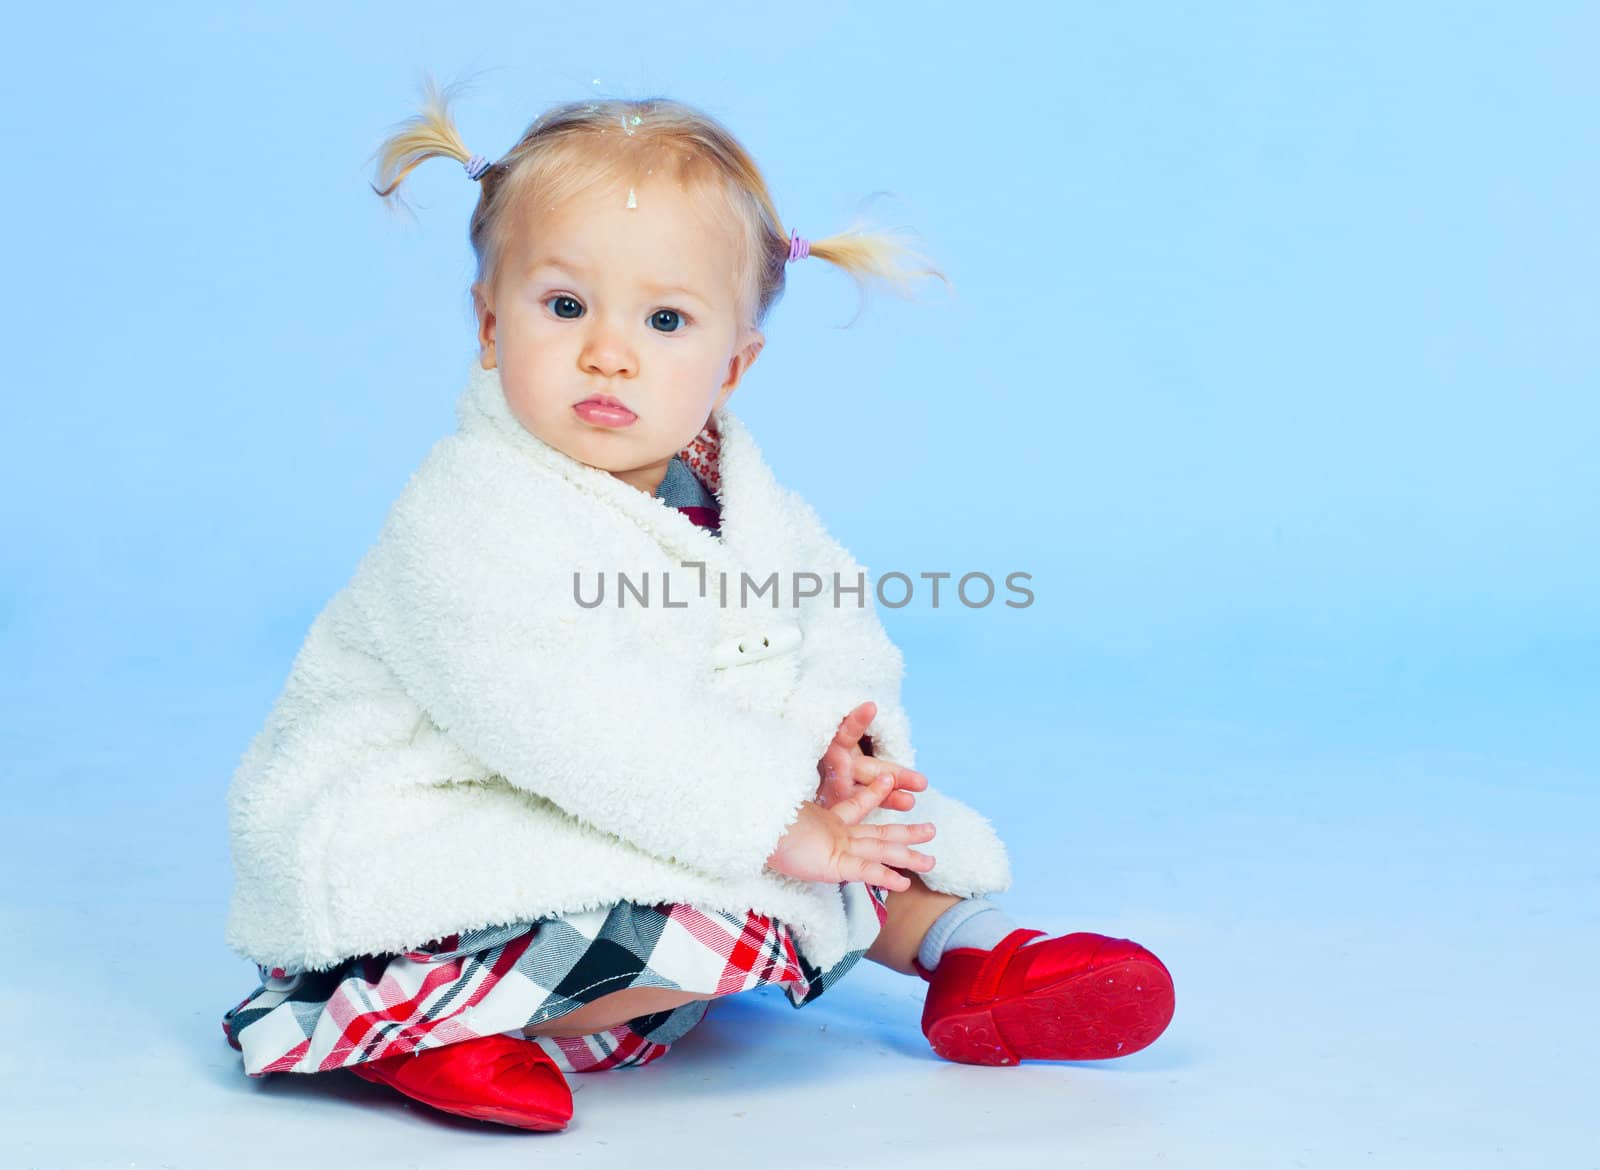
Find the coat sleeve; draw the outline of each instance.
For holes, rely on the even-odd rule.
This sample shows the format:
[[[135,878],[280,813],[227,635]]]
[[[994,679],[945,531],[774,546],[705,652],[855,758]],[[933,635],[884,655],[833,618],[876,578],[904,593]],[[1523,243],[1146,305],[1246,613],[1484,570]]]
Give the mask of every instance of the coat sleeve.
[[[879,710],[867,731],[874,755],[907,767],[915,767],[915,751],[911,741],[909,720],[899,698],[904,657],[885,632],[873,603],[873,586],[864,569],[826,531],[812,508],[796,493],[784,488],[789,509],[800,519],[807,566],[823,579],[822,593],[811,602],[804,626],[805,653],[789,711],[792,720],[825,733],[821,746],[825,748],[843,717],[863,701],[872,700]],[[841,587],[839,605],[834,605],[835,574]]]
[[[511,784],[548,799],[570,815],[662,858],[723,879],[755,876],[819,782],[809,736],[774,713],[747,710],[708,690],[681,656],[634,624],[606,621],[602,611],[583,611],[571,600],[571,565],[544,545],[539,553],[513,509],[462,505],[476,491],[494,492],[494,484],[463,485],[426,460],[392,509],[381,536],[359,566],[350,591],[377,653],[407,693],[453,741]]]
[[[828,581],[824,596],[818,596],[804,633],[806,653],[791,706],[791,718],[800,725],[826,729],[824,747],[846,712],[870,698],[879,709],[866,733],[872,737],[873,754],[907,767],[917,766],[908,717],[901,701],[902,655],[886,633],[873,606],[873,583],[866,581],[861,608],[849,594],[838,608],[833,605],[831,573],[838,572],[843,585],[853,587],[866,571],[827,532],[809,505],[794,494],[789,503],[804,522],[808,562]],[[967,897],[995,893],[1010,887],[1010,869],[1006,848],[988,819],[964,802],[935,787],[931,776],[930,787],[917,795],[915,807],[907,811],[876,809],[866,817],[870,823],[909,823],[927,820],[937,825],[937,836],[927,848],[937,859],[935,868],[920,877],[933,890]]]

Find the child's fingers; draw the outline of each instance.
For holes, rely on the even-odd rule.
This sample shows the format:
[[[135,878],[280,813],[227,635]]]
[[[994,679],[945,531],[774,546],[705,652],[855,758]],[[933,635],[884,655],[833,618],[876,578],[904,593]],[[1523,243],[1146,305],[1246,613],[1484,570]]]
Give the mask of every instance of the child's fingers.
[[[897,774],[897,781],[896,785],[898,789],[914,791],[924,791],[928,786],[927,778],[921,773],[911,769],[899,768]]]
[[[856,748],[877,713],[876,705],[869,700],[863,702],[843,717],[832,743],[848,750]]]
[[[859,839],[871,839],[889,843],[902,844],[920,844],[932,840],[936,834],[936,826],[929,822],[909,824],[890,822],[878,824],[860,824],[852,828],[851,837]]]
[[[892,790],[892,778],[881,777],[869,785],[859,786],[854,794],[834,805],[831,811],[847,824],[856,825],[870,812],[879,806]]]
[[[899,811],[911,811],[915,806],[916,797],[912,794],[927,786],[924,779],[920,786],[908,785],[905,781],[906,773],[901,771],[894,774],[894,788],[884,801],[882,807]]]
[[[867,699],[845,714],[840,723],[840,731],[849,730],[856,732],[858,737],[872,721],[876,714],[876,705],[871,701]]]
[[[864,834],[852,837],[846,847],[845,858],[854,859],[866,866],[892,867],[920,872],[928,872],[934,868],[936,859],[906,845],[884,840],[875,836]]]
[[[914,807],[915,797],[900,784],[900,776],[893,768],[871,767],[867,768],[861,767],[871,757],[862,757],[856,761],[858,766],[853,773],[853,782],[858,785],[868,785],[876,780],[887,779],[893,785],[881,803],[883,808],[901,811],[908,811]]]
[[[883,864],[853,855],[845,855],[840,864],[841,881],[859,881],[896,891],[904,891],[911,887],[911,878]]]
[[[858,780],[868,780],[887,775],[894,779],[896,789],[906,791],[923,791],[929,786],[925,776],[919,772],[875,757],[862,757],[855,761],[855,775]]]
[[[933,856],[904,846],[886,846],[884,855],[878,859],[885,865],[922,872],[931,871],[937,862]]]
[[[925,872],[934,868],[935,860],[932,856],[913,849],[909,845],[873,838],[862,838],[853,841],[851,847],[857,855],[871,861],[891,866]]]

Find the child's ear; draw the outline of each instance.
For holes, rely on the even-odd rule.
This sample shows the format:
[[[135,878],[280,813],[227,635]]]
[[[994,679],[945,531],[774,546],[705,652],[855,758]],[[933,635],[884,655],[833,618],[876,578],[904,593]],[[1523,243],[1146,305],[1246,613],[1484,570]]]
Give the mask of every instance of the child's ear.
[[[720,408],[730,396],[764,347],[764,334],[753,330],[746,333],[745,344],[734,353],[729,362],[728,376],[721,388],[713,409]]]
[[[494,335],[497,323],[489,297],[488,291],[481,282],[476,282],[472,287],[474,306],[478,321],[478,341],[480,348],[480,367],[486,370],[496,368],[496,361]]]

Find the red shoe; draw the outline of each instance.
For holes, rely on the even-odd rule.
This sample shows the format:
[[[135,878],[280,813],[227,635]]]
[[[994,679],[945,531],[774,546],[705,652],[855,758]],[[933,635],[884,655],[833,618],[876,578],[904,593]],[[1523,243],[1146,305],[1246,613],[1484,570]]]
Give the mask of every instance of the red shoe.
[[[990,950],[959,948],[947,952],[931,972],[913,959],[915,969],[930,985],[922,1017],[922,1029],[938,1055],[957,1062],[1009,1066],[1023,1059],[1092,1060],[1128,1055],[1149,1045],[1165,1030],[1174,1013],[1174,990],[1169,972],[1156,956],[1132,941],[1080,931],[1027,946],[1022,945],[1045,932],[1018,928]]]
[[[348,1070],[369,1081],[385,1084],[407,1096],[447,1113],[531,1130],[554,1131],[565,1129],[573,1113],[571,1091],[554,1060],[534,1041],[497,1034],[444,1045],[417,1053],[387,1057],[350,1066]]]

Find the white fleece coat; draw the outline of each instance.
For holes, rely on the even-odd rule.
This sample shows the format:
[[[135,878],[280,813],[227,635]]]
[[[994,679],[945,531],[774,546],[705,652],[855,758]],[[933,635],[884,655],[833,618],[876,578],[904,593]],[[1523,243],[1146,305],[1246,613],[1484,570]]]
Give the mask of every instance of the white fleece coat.
[[[915,767],[907,717],[900,703],[901,656],[878,622],[867,577],[862,608],[848,592],[835,608],[831,574],[852,587],[863,572],[797,494],[777,484],[745,426],[724,407],[708,423],[720,436],[721,541],[671,506],[534,438],[509,412],[497,375],[474,361],[457,409],[459,429],[434,445],[393,505],[378,539],[311,626],[281,694],[234,775],[228,795],[235,885],[226,928],[229,946],[261,966],[320,970],[354,955],[403,951],[452,932],[585,910],[624,900],[765,913],[786,922],[807,959],[823,969],[871,939],[852,936],[838,885],[796,881],[765,868],[764,861],[818,784],[817,763],[847,711],[868,698],[879,706],[870,734],[878,755]],[[933,821],[931,888],[967,896],[1000,891],[1010,883],[1006,852],[985,817],[930,786],[909,814],[878,810],[869,820]],[[793,606],[792,573],[814,572],[826,583],[820,595]],[[776,570],[780,587],[739,606],[741,573],[760,584]],[[650,582],[648,607],[629,592],[619,608],[618,574]],[[573,596],[576,571],[587,601],[605,579],[605,604],[585,609]]]

